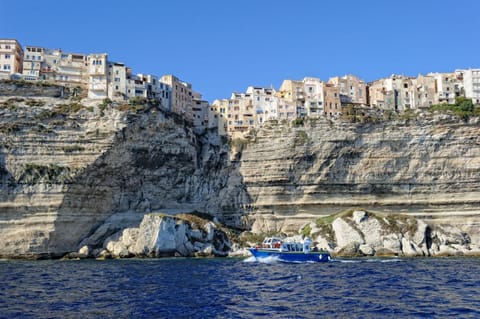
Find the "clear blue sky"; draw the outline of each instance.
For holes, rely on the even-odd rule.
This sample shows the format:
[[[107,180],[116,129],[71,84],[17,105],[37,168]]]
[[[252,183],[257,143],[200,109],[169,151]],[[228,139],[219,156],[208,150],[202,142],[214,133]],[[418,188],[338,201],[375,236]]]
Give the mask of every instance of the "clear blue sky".
[[[379,0],[240,0],[128,1],[54,1],[50,0],[34,1],[0,0],[0,38],[17,38],[22,45],[35,45],[51,48],[60,48],[67,52],[92,53],[107,52],[111,61],[122,62],[133,68],[133,72],[159,75],[173,74],[192,84],[195,91],[203,93],[205,99],[212,101],[216,98],[229,98],[232,91],[242,92],[250,85],[279,87],[283,79],[301,79],[308,75],[326,80],[335,75],[354,74],[367,81],[389,76],[394,73],[416,76],[420,73],[453,71],[457,68],[480,67],[480,0],[405,0],[401,1]]]

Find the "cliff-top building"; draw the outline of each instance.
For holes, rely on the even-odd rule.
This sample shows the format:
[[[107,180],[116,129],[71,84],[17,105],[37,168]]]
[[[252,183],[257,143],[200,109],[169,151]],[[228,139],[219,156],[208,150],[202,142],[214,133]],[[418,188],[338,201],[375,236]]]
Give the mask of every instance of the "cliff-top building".
[[[455,74],[458,74],[457,78],[461,77],[463,81],[463,92],[465,97],[472,99],[474,104],[480,104],[480,69],[465,69],[463,70],[456,70]]]
[[[168,85],[171,89],[171,112],[181,115],[186,115],[187,109],[191,109],[193,104],[193,93],[191,84],[180,80],[180,79],[173,75],[163,75],[160,80],[163,83]]]
[[[12,74],[22,73],[23,65],[23,50],[20,44],[17,40],[13,39],[0,39],[0,79],[9,79]]]
[[[329,79],[328,83],[332,84],[338,87],[340,91],[340,97],[342,105],[348,104],[367,105],[367,86],[365,82],[357,77],[353,75],[346,75],[342,77],[333,77]]]

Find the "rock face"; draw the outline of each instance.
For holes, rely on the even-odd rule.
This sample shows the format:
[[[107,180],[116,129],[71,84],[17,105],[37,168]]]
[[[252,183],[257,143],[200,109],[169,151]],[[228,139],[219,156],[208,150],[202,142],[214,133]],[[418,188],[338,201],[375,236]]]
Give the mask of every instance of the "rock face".
[[[74,252],[85,255],[101,248],[114,256],[138,254],[142,246],[145,254],[184,253],[192,251],[188,243],[182,240],[183,228],[188,239],[203,238],[201,231],[180,227],[174,236],[164,231],[161,238],[169,242],[150,244],[137,230],[145,215],[154,212],[176,213],[197,211],[215,216],[220,223],[257,232],[281,231],[294,232],[307,222],[352,207],[388,214],[399,213],[415,216],[429,226],[431,246],[428,250],[442,252],[464,243],[466,233],[471,244],[480,245],[480,123],[477,117],[464,122],[447,115],[431,115],[413,120],[393,121],[377,124],[347,123],[343,121],[322,119],[308,120],[301,126],[270,122],[243,142],[231,141],[231,146],[211,131],[198,136],[184,120],[152,106],[106,105],[99,101],[54,98],[63,94],[54,87],[46,91],[23,84],[19,87],[0,83],[0,243],[0,257],[55,257]],[[388,252],[399,253],[406,246],[413,255],[420,246],[420,238],[400,236],[396,233],[379,235],[377,221],[358,214],[352,221],[338,221],[334,227],[340,232],[351,231],[349,237],[323,238],[326,245],[355,242],[354,249],[366,252],[381,246]],[[154,237],[157,227],[150,224],[141,229]],[[192,243],[195,252],[203,251],[202,245]],[[102,244],[113,235],[110,249]],[[175,250],[171,242],[175,237]],[[409,239],[410,246],[402,238]]]
[[[240,214],[233,208],[243,189],[236,175],[236,165],[229,166],[228,145],[221,143],[219,136],[207,132],[201,136],[195,135],[184,121],[153,107],[137,110],[127,105],[102,107],[99,101],[79,101],[38,97],[0,97],[0,242],[0,257],[59,257],[82,247],[81,242],[95,232],[98,236],[98,242],[123,229],[134,219],[141,220],[144,214],[157,211],[173,214],[192,211],[209,212],[226,224],[237,224]],[[106,233],[100,234],[98,229],[104,229]],[[109,220],[109,227],[102,225]]]
[[[132,225],[128,226],[106,238],[101,245],[99,249],[98,234],[94,234],[82,242],[82,247],[77,254],[83,257],[111,257],[115,258],[136,257],[155,257],[176,256],[189,257],[198,256],[202,257],[219,256],[223,257],[227,255],[231,245],[226,234],[211,222],[207,222],[195,217],[196,223],[184,219],[162,214],[145,214],[139,226]]]
[[[412,216],[369,213],[362,211],[348,211],[338,215],[331,224],[322,224],[322,219],[318,219],[321,226],[314,223],[308,226],[313,230],[311,234],[315,239],[317,247],[327,250],[338,256],[405,256],[409,257],[430,256],[451,256],[480,255],[480,245],[472,243],[470,236],[456,227],[442,225],[429,226],[423,221]]]
[[[480,118],[471,118],[467,123],[448,115],[432,115],[424,116],[420,114],[417,119],[390,121],[383,123],[348,123],[337,120],[320,119],[306,120],[304,125],[297,126],[269,123],[248,142],[239,159],[239,170],[249,198],[247,219],[254,231],[295,231],[307,221],[353,207],[382,212],[413,214],[429,224],[450,224],[475,237],[474,241],[479,242],[480,207]]]

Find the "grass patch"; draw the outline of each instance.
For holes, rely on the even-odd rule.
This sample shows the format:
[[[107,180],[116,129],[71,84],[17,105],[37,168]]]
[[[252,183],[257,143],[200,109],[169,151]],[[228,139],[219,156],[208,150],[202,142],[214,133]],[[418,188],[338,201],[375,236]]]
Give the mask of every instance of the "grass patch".
[[[305,227],[302,228],[300,233],[303,235],[308,237],[311,236],[311,230],[312,230],[309,222]]]
[[[353,216],[353,212],[361,209],[347,209],[349,210],[342,211],[334,214],[319,218],[315,221],[317,226],[317,227],[321,227],[323,225],[331,225],[336,218],[352,217]]]

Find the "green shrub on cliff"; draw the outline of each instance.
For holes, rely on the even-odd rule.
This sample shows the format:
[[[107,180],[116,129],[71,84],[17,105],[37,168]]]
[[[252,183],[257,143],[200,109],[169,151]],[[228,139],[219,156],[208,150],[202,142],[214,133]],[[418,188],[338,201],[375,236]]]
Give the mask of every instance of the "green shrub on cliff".
[[[472,100],[461,96],[455,99],[455,104],[445,104],[447,103],[442,104],[432,105],[429,110],[432,112],[438,111],[441,112],[447,112],[449,111],[454,113],[455,115],[464,119],[468,119],[471,116],[480,116],[480,108],[474,106]]]

